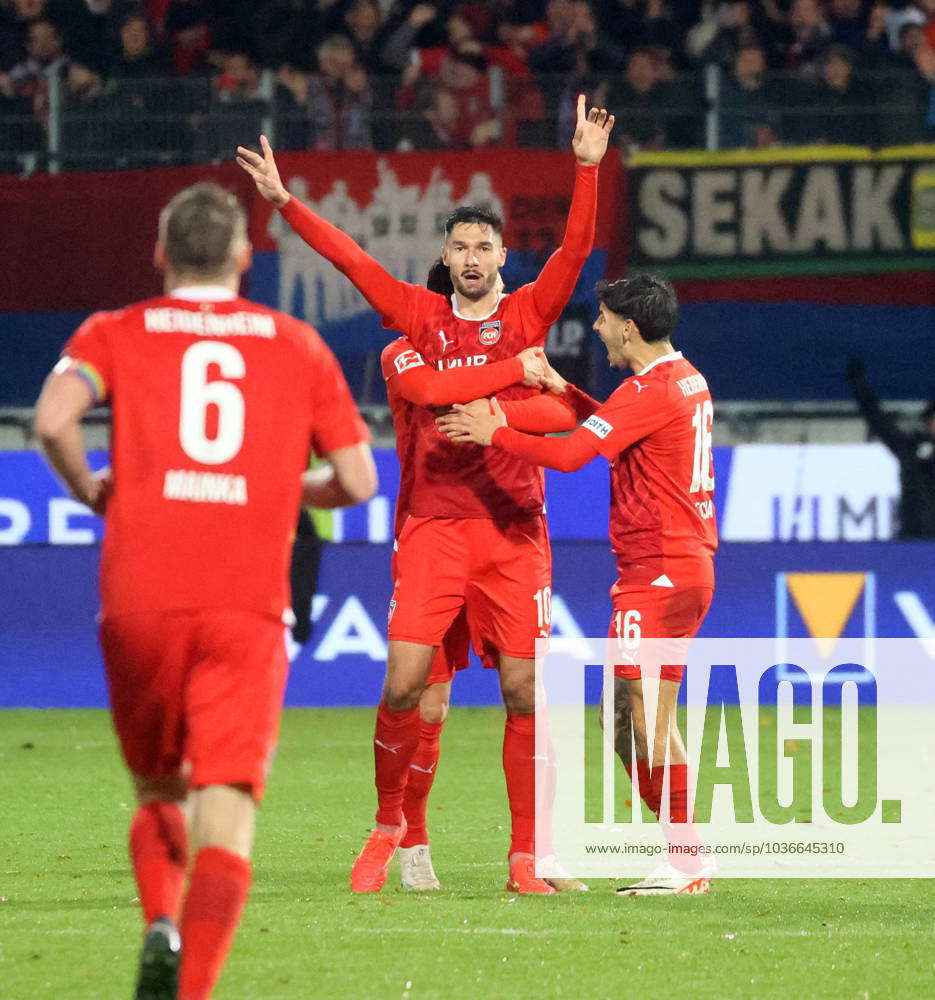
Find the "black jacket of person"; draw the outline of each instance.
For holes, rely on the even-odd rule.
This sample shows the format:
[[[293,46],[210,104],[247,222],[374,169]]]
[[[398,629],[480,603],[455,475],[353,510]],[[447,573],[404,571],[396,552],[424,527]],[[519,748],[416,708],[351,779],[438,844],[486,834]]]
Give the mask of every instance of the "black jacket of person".
[[[878,395],[867,379],[863,364],[856,360],[849,363],[847,371],[848,381],[861,413],[871,431],[896,456],[900,466],[901,495],[898,508],[899,524],[898,538],[906,540],[935,538],[935,442],[929,434],[906,431],[899,427],[895,419],[881,409]],[[925,413],[929,418],[935,410],[935,403],[930,403]]]

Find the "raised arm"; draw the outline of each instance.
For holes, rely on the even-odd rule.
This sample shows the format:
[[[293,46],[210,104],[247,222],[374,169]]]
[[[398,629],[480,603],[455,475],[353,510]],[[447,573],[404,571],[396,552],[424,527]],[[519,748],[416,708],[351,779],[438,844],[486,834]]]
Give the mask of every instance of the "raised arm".
[[[578,96],[577,125],[572,145],[576,158],[575,184],[564,237],[561,245],[550,257],[532,288],[533,302],[543,322],[552,323],[557,320],[572,294],[582,267],[593,247],[597,202],[597,179],[598,167],[605,153],[614,118],[604,109],[593,108],[587,114],[584,94]]]
[[[327,259],[346,275],[383,319],[385,326],[400,329],[404,327],[408,303],[415,287],[397,280],[374,258],[368,254],[352,239],[339,229],[316,214],[290,194],[282,183],[270,144],[264,135],[260,139],[263,155],[258,154],[242,146],[238,147],[237,162],[253,179],[259,193],[279,210],[283,218],[307,244]]]
[[[912,447],[912,438],[902,430],[892,416],[884,412],[880,404],[879,396],[867,378],[864,366],[860,360],[854,359],[848,362],[846,375],[849,386],[856,401],[861,414],[867,423],[870,430],[887,447],[897,455],[903,453]]]

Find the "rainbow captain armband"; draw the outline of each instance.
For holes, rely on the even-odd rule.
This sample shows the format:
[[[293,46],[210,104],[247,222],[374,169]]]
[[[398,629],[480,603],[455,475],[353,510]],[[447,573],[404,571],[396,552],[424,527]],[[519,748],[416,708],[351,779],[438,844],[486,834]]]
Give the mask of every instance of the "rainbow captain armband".
[[[53,369],[53,374],[61,374],[67,372],[72,372],[83,378],[90,388],[95,402],[100,403],[106,399],[107,395],[106,383],[96,368],[89,363],[67,356],[63,356]]]

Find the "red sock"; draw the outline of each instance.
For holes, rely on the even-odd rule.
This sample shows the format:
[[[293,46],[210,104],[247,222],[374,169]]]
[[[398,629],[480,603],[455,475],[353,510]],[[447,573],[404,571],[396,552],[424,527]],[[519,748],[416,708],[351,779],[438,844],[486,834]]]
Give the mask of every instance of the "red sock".
[[[669,818],[661,817],[661,822],[669,847],[669,861],[677,868],[686,873],[696,874],[700,869],[706,856],[698,850],[704,846],[694,824],[694,817],[688,813],[688,764],[671,764],[669,768]]]
[[[512,833],[509,854],[522,853],[535,854],[535,715],[513,715],[507,714],[503,746],[503,763],[512,822]]]
[[[626,770],[636,791],[653,814],[658,818],[659,816],[662,786],[663,768],[662,766],[650,770],[647,760],[637,759],[637,776],[634,782],[631,763],[624,764]]]
[[[228,954],[247,898],[251,880],[251,863],[238,855],[217,847],[206,847],[199,851],[195,861],[189,890],[185,902],[181,926],[182,948],[179,1000],[208,1000]]]
[[[407,832],[401,843],[404,848],[429,843],[426,821],[427,799],[435,779],[440,752],[440,736],[445,722],[431,723],[420,719],[420,737],[418,745],[409,767],[409,771],[403,799],[402,808],[408,827]]]
[[[177,804],[170,802],[152,802],[139,808],[133,817],[129,833],[130,853],[144,918],[147,925],[163,915],[177,922],[188,859],[187,838],[184,816]]]
[[[410,767],[420,739],[420,719],[418,706],[402,712],[394,712],[381,700],[377,713],[374,738],[375,774],[378,802],[376,823],[392,826],[400,826],[403,816],[402,804]]]
[[[535,777],[536,785],[536,805],[537,813],[540,817],[539,832],[542,836],[537,844],[537,853],[539,857],[546,857],[555,854],[553,838],[553,813],[557,776],[554,746],[550,736],[547,732],[544,742],[546,750],[544,758],[537,756]]]

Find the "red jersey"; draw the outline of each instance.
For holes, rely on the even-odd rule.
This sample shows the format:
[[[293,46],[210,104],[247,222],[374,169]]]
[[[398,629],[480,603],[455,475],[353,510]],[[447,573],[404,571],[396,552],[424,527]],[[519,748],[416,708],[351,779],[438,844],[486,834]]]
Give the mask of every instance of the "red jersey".
[[[714,480],[711,440],[713,406],[705,378],[677,351],[655,360],[637,376],[627,378],[582,426],[596,435],[598,451],[611,461],[610,539],[623,585],[713,586],[713,555],[718,543],[713,500]]]
[[[550,326],[556,322],[572,293],[593,242],[598,168],[578,165],[565,238],[560,248],[551,256],[536,281],[502,297],[494,310],[484,318],[465,318],[457,312],[454,296],[450,299],[420,286],[397,281],[349,238],[292,197],[281,209],[282,215],[303,239],[345,273],[380,314],[385,327],[399,331],[408,340],[418,362],[442,369],[466,365],[482,365],[512,357],[528,346],[543,346]],[[416,406],[409,417],[409,453],[413,466],[409,513],[415,516],[518,518],[542,513],[544,480],[541,470],[527,461],[497,450],[451,442],[436,429],[434,411]],[[393,359],[384,352],[383,372],[388,381],[406,369],[404,358]],[[526,398],[538,391],[514,385],[499,394],[504,400]]]
[[[412,443],[411,426],[416,406],[394,391],[393,382],[387,375],[388,366],[392,366],[394,373],[408,370],[409,364],[419,365],[424,363],[411,346],[404,338],[398,338],[385,347],[381,356],[382,369],[387,382],[387,395],[395,434],[397,455],[400,467],[400,479],[395,508],[393,538],[397,539],[409,514],[414,474],[414,467],[412,459]],[[396,358],[400,359],[400,368],[396,366]]]
[[[436,412],[432,408],[415,406],[408,409],[404,469],[412,479],[407,511],[415,516],[518,518],[542,514],[545,482],[542,470],[517,457],[479,446],[451,442],[435,425]],[[418,286],[411,286],[406,316],[384,317],[385,324],[409,329],[405,338],[389,344],[382,357],[383,372],[392,398],[392,378],[414,366],[428,364],[441,369],[464,365],[476,366],[513,357],[528,346],[543,346],[549,327],[536,312],[531,300],[531,284],[510,295],[503,296],[494,312],[484,319],[467,319],[458,315],[451,300]],[[538,394],[538,390],[523,386],[512,386],[497,393],[500,400],[521,399]]]
[[[198,288],[89,317],[62,352],[78,363],[78,372],[90,381],[99,402],[110,397],[113,414],[111,457],[115,487],[107,508],[101,568],[102,614],[106,617],[141,611],[214,608],[243,609],[280,618],[289,603],[287,576],[290,546],[310,448],[322,455],[369,439],[336,359],[314,330],[292,318],[214,288]]]

